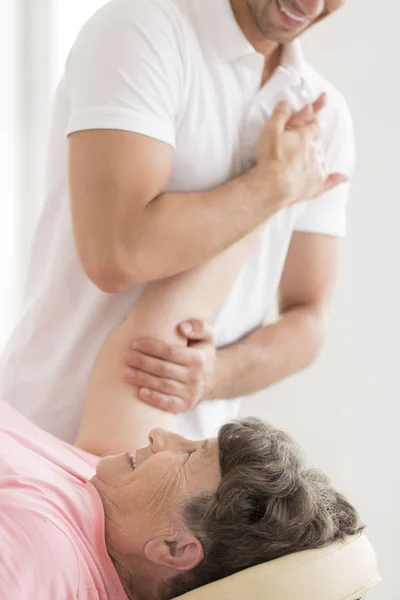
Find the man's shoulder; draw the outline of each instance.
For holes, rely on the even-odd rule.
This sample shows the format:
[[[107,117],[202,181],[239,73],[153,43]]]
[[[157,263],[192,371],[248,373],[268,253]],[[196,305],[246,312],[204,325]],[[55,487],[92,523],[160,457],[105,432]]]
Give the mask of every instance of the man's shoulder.
[[[352,116],[346,99],[343,93],[324,76],[308,63],[306,63],[303,70],[304,78],[315,100],[322,93],[326,93],[327,97],[326,104],[320,116],[321,120],[323,138],[328,161],[331,167],[350,174],[354,171],[355,157],[354,130]]]
[[[181,24],[184,19],[184,13],[181,6],[176,0],[113,0],[115,1],[110,3],[110,10],[117,12],[122,11],[123,15],[139,18],[154,17],[156,16],[161,17],[173,23]]]
[[[345,96],[332,82],[309,63],[305,62],[303,69],[304,77],[308,85],[311,89],[312,93],[315,98],[324,92],[327,94],[327,103],[325,113],[333,115],[350,115],[348,104]]]
[[[163,35],[173,32],[178,35],[187,30],[188,26],[188,21],[187,16],[182,8],[176,0],[113,0],[99,9],[87,24],[90,28],[103,23],[110,27],[113,23],[117,23],[122,27],[133,27],[144,30],[144,33],[152,34],[157,32]],[[159,44],[160,40],[157,38],[151,40],[155,46]]]
[[[66,68],[69,73],[75,69],[79,72],[81,63],[85,64],[84,57],[96,53],[99,64],[104,60],[106,65],[118,61],[129,74],[137,63],[132,57],[145,59],[149,64],[160,61],[165,65],[165,69],[173,68],[181,63],[185,64],[189,48],[193,38],[193,30],[188,17],[175,0],[112,0],[97,11],[82,27],[71,50]]]
[[[352,177],[354,170],[356,158],[353,121],[346,99],[343,93],[324,76],[308,63],[306,63],[303,71],[305,80],[315,100],[322,93],[326,93],[327,97],[326,104],[320,115],[321,126],[327,163],[331,171],[336,171],[344,173]]]

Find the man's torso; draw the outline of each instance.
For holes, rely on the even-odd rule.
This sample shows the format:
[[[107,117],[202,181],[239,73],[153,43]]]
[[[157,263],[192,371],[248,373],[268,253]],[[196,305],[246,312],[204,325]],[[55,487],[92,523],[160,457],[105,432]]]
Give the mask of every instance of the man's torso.
[[[110,329],[120,322],[143,288],[135,288],[117,296],[104,295],[85,276],[80,266],[74,244],[68,197],[66,132],[71,114],[71,90],[65,76],[57,91],[51,135],[46,183],[46,200],[34,242],[26,290],[26,304],[22,319],[6,351],[2,366],[2,397],[42,427],[68,441],[73,441],[77,429],[87,381],[98,349]],[[177,192],[199,191],[213,188],[242,173],[251,166],[256,142],[262,126],[279,100],[286,97],[296,110],[317,96],[323,83],[311,73],[302,60],[297,47],[288,50],[282,65],[261,90],[260,83],[264,65],[263,57],[251,49],[233,18],[228,0],[169,0],[168,5],[174,7],[171,15],[181,43],[182,96],[175,122],[175,152],[169,190]],[[282,210],[267,223],[261,243],[245,266],[219,313],[215,324],[217,346],[232,343],[262,323],[273,306],[291,237],[297,221],[306,207],[302,204]],[[212,435],[222,423],[237,414],[238,402],[222,400],[199,405],[194,413],[180,416],[180,430],[191,438]],[[115,0],[106,10],[126,10],[127,1]],[[130,10],[144,10],[144,0],[135,0]],[[160,0],[150,0],[156,11]]]

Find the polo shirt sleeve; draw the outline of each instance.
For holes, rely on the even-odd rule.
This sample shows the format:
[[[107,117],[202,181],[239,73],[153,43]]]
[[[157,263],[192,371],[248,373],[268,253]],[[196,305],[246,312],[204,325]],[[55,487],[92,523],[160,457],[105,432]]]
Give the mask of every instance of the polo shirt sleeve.
[[[121,0],[108,3],[95,14],[82,29],[67,60],[64,82],[69,100],[69,119],[66,134],[84,130],[101,129],[116,129],[142,134],[162,141],[175,147],[175,125],[183,92],[183,52],[180,46],[180,30],[177,9],[169,1],[149,0]]]
[[[355,164],[355,149],[352,119],[345,100],[340,95],[334,96],[332,104],[328,106],[322,118],[324,130],[325,149],[328,168],[331,173],[338,172],[345,174],[352,180]],[[304,211],[300,215],[295,225],[295,231],[301,231],[343,237],[346,233],[346,213],[350,189],[350,182],[338,186],[316,199],[306,203]]]
[[[14,600],[48,600],[76,598],[79,589],[77,557],[71,543],[62,531],[35,511],[17,506],[11,501],[5,502],[3,498],[0,502],[0,538],[1,542],[0,563],[0,590],[6,593],[7,598]]]

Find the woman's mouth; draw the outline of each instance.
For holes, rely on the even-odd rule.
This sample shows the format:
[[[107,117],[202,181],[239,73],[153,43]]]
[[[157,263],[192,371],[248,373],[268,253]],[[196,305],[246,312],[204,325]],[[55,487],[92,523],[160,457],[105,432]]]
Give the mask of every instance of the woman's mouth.
[[[129,463],[133,470],[135,470],[136,466],[136,458],[135,454],[129,453],[125,453],[125,455]]]

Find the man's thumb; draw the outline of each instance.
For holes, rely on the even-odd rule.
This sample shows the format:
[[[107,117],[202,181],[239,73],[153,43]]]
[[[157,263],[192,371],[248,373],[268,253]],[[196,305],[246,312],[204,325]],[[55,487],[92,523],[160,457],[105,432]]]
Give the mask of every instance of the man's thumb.
[[[277,104],[274,110],[269,121],[271,123],[276,127],[278,133],[282,133],[285,129],[288,123],[292,116],[292,109],[287,101],[282,101]]]
[[[179,324],[178,329],[180,335],[190,341],[194,342],[198,342],[213,343],[214,338],[214,334],[212,326],[207,322],[196,319],[192,319]]]

